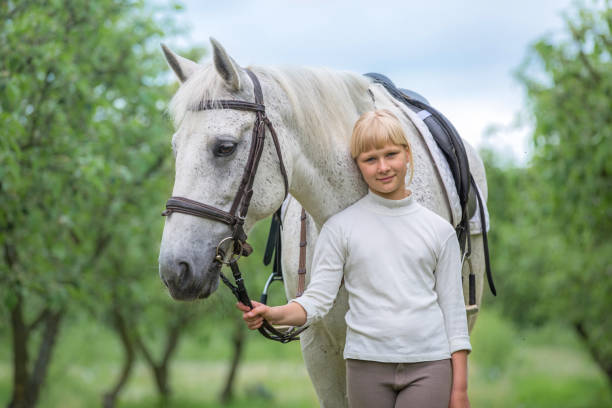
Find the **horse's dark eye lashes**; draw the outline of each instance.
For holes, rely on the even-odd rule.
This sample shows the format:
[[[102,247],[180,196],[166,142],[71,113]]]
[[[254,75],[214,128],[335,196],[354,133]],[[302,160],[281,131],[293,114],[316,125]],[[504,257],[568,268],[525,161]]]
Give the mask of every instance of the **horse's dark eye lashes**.
[[[218,157],[225,157],[231,155],[234,151],[237,144],[237,143],[229,141],[225,141],[217,143],[213,150],[213,154]]]

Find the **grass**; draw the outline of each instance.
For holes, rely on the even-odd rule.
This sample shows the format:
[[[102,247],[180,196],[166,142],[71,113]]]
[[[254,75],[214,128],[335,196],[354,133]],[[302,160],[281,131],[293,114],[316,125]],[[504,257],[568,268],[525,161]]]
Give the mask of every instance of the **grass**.
[[[560,326],[550,326],[540,329],[519,331],[497,314],[486,309],[481,315],[472,335],[473,351],[470,356],[469,395],[473,407],[518,408],[565,408],[612,407],[612,393],[606,380],[572,332]],[[224,384],[231,352],[231,327],[216,327],[215,334],[206,333],[207,328],[203,327],[184,340],[172,365],[171,382],[174,397],[165,403],[158,400],[152,378],[146,366],[138,362],[120,399],[120,408],[161,407],[219,407],[218,395]],[[100,406],[102,392],[110,387],[118,371],[122,352],[113,334],[99,324],[83,321],[67,326],[60,339],[41,399],[40,407],[66,408]],[[316,397],[303,364],[298,344],[281,345],[273,344],[254,333],[249,333],[244,362],[240,367],[237,379],[235,400],[228,407],[290,407],[318,407]],[[0,405],[10,398],[11,366],[7,340],[2,334],[0,341]]]
[[[573,332],[562,326],[552,325],[537,329],[519,331],[495,312],[485,311],[481,315],[471,336],[473,351],[470,357],[470,398],[474,407],[519,408],[592,408],[612,407],[612,391],[604,375],[592,360]]]

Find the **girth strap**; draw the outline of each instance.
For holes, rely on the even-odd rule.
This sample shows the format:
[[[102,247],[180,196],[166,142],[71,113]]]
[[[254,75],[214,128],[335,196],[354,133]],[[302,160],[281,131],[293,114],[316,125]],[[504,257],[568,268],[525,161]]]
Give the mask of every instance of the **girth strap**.
[[[297,290],[296,297],[300,297],[304,293],[305,287],[306,263],[306,249],[307,241],[306,220],[307,218],[305,209],[302,207],[301,215],[300,219],[301,223],[300,232],[300,250],[299,255],[298,278],[298,285]]]

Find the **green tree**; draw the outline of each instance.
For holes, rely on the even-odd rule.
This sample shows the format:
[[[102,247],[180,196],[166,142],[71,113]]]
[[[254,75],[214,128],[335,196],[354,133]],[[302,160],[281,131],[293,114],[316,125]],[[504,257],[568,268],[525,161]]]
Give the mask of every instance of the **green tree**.
[[[533,135],[533,156],[528,168],[496,167],[490,159],[488,170],[489,182],[496,186],[490,197],[495,218],[499,220],[491,241],[498,240],[496,254],[504,310],[521,322],[540,322],[550,319],[562,320],[574,328],[612,385],[612,319],[609,314],[612,307],[612,163],[609,159],[612,155],[612,14],[609,1],[595,1],[590,8],[580,7],[566,17],[567,32],[563,38],[544,38],[534,43],[517,76],[527,89],[528,105],[535,127]],[[495,190],[503,191],[502,195],[496,195]]]
[[[42,2],[25,0],[0,3],[0,130],[0,246],[3,254],[0,264],[0,293],[4,301],[1,313],[10,328],[13,356],[13,388],[10,406],[23,407],[36,405],[61,327],[68,312],[83,309],[100,310],[127,295],[112,290],[113,278],[131,276],[126,269],[136,267],[129,259],[156,259],[156,248],[151,248],[150,242],[159,238],[148,236],[148,245],[134,238],[139,232],[138,225],[159,221],[157,211],[153,220],[151,203],[161,203],[169,190],[169,181],[155,176],[169,169],[168,135],[172,132],[163,113],[171,92],[162,73],[165,69],[157,47],[164,34],[159,26],[172,29],[172,21],[157,21],[142,1],[123,0]],[[131,216],[138,221],[128,222]]]

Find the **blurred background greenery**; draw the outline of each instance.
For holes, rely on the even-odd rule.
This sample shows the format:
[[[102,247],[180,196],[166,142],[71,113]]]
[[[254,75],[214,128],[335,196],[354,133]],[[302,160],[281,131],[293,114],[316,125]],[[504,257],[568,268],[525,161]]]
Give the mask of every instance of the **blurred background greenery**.
[[[171,124],[164,110],[176,86],[157,48],[162,39],[181,34],[173,18],[180,5],[156,6],[133,0],[62,0],[36,1],[20,0],[0,3],[0,307],[0,403],[13,407],[159,406],[310,407],[318,405],[301,359],[298,344],[276,345],[244,330],[229,293],[223,289],[205,302],[188,304],[171,301],[157,276],[156,260],[162,225],[158,212],[170,193],[172,180]],[[499,297],[487,299],[472,336],[473,350],[470,359],[470,395],[473,407],[612,407],[612,239],[612,161],[612,12],[607,1],[576,7],[568,14],[564,39],[537,39],[515,72],[528,94],[528,120],[534,124],[531,160],[519,166],[495,149],[495,132],[481,152],[487,165],[491,219],[491,252]],[[259,293],[268,273],[260,262],[268,221],[260,223],[250,237],[256,251],[243,265],[251,293]],[[198,60],[205,49],[183,49],[180,53]],[[274,303],[284,301],[281,286],[275,288]]]

